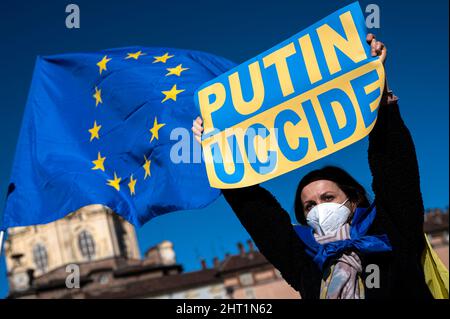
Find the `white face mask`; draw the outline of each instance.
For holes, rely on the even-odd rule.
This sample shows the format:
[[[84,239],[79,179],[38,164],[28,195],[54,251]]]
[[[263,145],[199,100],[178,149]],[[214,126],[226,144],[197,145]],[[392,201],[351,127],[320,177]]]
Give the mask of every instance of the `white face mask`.
[[[324,203],[314,206],[308,214],[306,218],[308,225],[313,228],[316,233],[320,235],[325,235],[330,234],[334,232],[340,227],[346,223],[351,213],[350,209],[345,206],[345,204],[348,200],[347,198],[342,204],[336,203]]]

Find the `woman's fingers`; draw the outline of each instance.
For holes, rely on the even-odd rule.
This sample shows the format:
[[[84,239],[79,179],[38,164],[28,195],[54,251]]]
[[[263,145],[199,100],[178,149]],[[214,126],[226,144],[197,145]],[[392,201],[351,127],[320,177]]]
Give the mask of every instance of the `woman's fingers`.
[[[200,124],[196,121],[193,122],[193,127],[197,129],[198,131],[202,132],[203,130],[203,128],[201,124]]]
[[[200,117],[198,117],[194,120],[193,125],[193,126],[199,130],[199,131],[203,131],[202,120]]]
[[[384,44],[381,42],[377,41],[376,44],[375,48],[376,48],[377,55],[380,55],[382,51],[383,47],[384,49]]]
[[[196,127],[201,128],[202,128],[202,124],[203,124],[202,120],[200,116],[199,116],[195,119],[194,124],[195,125],[196,123]]]
[[[197,117],[193,122],[192,130],[194,134],[195,139],[200,143],[201,143],[201,138],[203,130],[202,121],[203,120],[199,117]]]
[[[375,38],[374,34],[370,33],[368,33],[366,37],[366,40],[368,44],[371,44],[373,39]]]
[[[385,58],[386,58],[387,50],[383,43],[381,42],[377,42],[376,48],[376,52],[379,57],[380,55],[380,59],[384,62]]]
[[[387,56],[387,49],[383,44],[382,52],[381,50],[380,58],[383,64],[384,63],[385,63]]]
[[[377,41],[375,39],[374,37],[371,43],[371,55],[373,56],[377,56],[376,48],[377,44]]]
[[[193,125],[192,129],[193,133],[197,136],[201,136],[202,134],[202,132],[195,127]]]
[[[194,134],[194,138],[201,144],[201,137],[202,133],[198,131],[195,127],[192,127],[192,130]]]
[[[376,41],[376,42],[374,45],[374,50],[375,54],[372,56],[379,56],[382,63],[384,63],[386,59],[387,54],[387,50],[384,44],[385,43],[379,42],[381,41]]]
[[[387,55],[387,50],[383,43],[379,41],[377,41],[375,35],[371,33],[367,33],[366,40],[368,44],[370,44],[371,50],[370,48],[371,56],[379,56],[381,61],[384,63],[386,59]]]

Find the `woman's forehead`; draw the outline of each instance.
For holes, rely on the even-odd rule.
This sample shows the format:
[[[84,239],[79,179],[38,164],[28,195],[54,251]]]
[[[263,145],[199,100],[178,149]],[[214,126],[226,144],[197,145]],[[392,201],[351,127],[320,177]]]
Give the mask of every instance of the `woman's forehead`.
[[[337,184],[334,182],[327,180],[319,180],[312,182],[305,186],[302,191],[301,196],[301,197],[303,201],[308,200],[308,198],[319,196],[327,192],[339,192],[341,191]]]

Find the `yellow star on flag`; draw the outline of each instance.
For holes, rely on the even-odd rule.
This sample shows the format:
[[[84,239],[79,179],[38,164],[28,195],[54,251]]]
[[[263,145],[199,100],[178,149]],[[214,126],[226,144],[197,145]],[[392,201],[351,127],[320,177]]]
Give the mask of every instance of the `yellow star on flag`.
[[[182,72],[189,69],[190,68],[182,68],[182,64],[180,64],[174,68],[167,68],[166,70],[170,71],[165,75],[167,76],[171,75],[175,75],[180,76]]]
[[[101,75],[102,71],[106,71],[107,69],[107,64],[111,59],[112,58],[107,58],[107,55],[105,55],[102,59],[102,60],[97,63],[97,65],[99,68],[99,72]]]
[[[154,138],[159,139],[158,131],[166,124],[164,123],[158,123],[157,121],[157,117],[155,117],[153,126],[150,130],[150,131],[152,134],[152,136],[150,142],[153,141]]]
[[[166,61],[174,56],[175,55],[170,55],[167,53],[163,54],[165,55],[159,56],[154,56],[155,61],[154,59],[153,63],[159,63],[157,62],[166,63]]]
[[[121,178],[118,178],[116,174],[116,172],[114,172],[114,179],[112,180],[106,180],[109,182],[106,184],[114,188],[118,191],[120,191],[120,185],[119,185],[121,181]]]
[[[138,179],[133,179],[133,175],[131,175],[130,178],[130,183],[129,181],[128,185],[130,192],[131,195],[135,195],[135,187],[137,180]]]
[[[151,161],[146,158],[144,154],[144,156],[145,162],[143,166],[144,170],[145,170],[145,174],[144,179],[145,179],[150,176],[151,176],[150,169],[150,167]]]
[[[95,138],[99,139],[99,130],[100,130],[102,126],[101,125],[97,125],[96,121],[94,121],[94,125],[91,129],[87,130],[89,131],[91,135],[90,140],[91,141]]]
[[[97,107],[99,103],[103,103],[102,100],[101,93],[101,89],[98,89],[96,86],[95,88],[95,92],[93,96],[95,98],[96,102],[96,107]]]
[[[98,151],[98,156],[97,160],[92,161],[92,162],[95,166],[91,169],[94,170],[95,170],[99,169],[103,171],[105,171],[104,164],[104,160],[105,162],[106,157],[101,157],[100,151],[99,153]]]
[[[132,58],[136,60],[141,56],[146,55],[146,53],[142,53],[142,51],[138,51],[134,53],[127,53],[127,57],[124,59],[128,59]]]
[[[175,85],[168,91],[162,91],[162,92],[165,96],[161,103],[163,103],[169,99],[171,99],[174,101],[176,101],[177,95],[182,92],[185,91],[184,89],[178,90],[175,83]]]

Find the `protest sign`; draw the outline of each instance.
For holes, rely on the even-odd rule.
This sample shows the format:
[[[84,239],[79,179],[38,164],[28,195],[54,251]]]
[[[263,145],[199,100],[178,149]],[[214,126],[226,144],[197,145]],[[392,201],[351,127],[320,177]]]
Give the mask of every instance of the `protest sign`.
[[[202,85],[195,94],[195,101],[201,112],[204,124],[202,146],[210,185],[217,188],[235,188],[257,184],[293,170],[340,150],[365,137],[372,129],[376,121],[378,107],[384,87],[384,68],[379,58],[370,56],[370,47],[366,42],[366,32],[364,17],[359,5],[356,1],[265,52]]]

